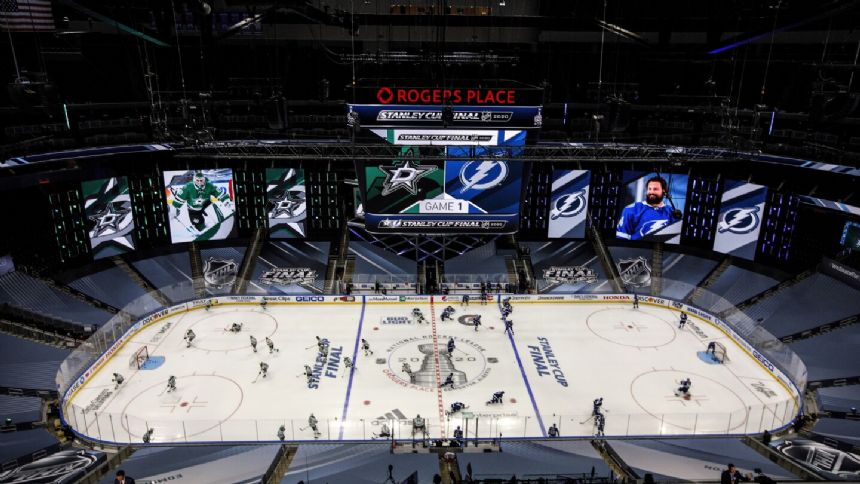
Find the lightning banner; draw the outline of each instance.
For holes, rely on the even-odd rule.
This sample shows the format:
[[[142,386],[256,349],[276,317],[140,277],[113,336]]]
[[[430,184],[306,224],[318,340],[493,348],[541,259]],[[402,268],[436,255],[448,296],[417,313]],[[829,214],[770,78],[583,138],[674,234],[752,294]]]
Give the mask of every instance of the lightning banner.
[[[553,171],[553,180],[551,191],[550,212],[548,234],[549,238],[584,238],[585,234],[587,209],[589,197],[590,171],[586,170],[557,170]]]
[[[86,181],[81,184],[87,230],[93,253],[95,259],[118,255],[135,250],[132,234],[134,230],[133,212],[128,187],[127,177],[113,177],[111,178]]]
[[[267,207],[270,237],[279,239],[288,238],[303,238],[305,234],[306,206],[304,170],[300,168],[270,168],[266,170],[267,196]]]
[[[447,146],[446,152],[452,159],[443,163],[421,161],[421,146],[402,146],[400,159],[384,164],[366,164],[358,171],[363,177],[359,184],[365,188],[365,223],[368,231],[379,233],[511,233],[517,230],[524,166],[522,161],[496,158],[468,160],[462,158],[494,156],[494,149],[515,157],[516,153],[508,148],[477,146]],[[523,146],[526,133],[519,131],[506,138],[509,146]]]
[[[760,185],[737,181],[727,180],[721,200],[721,205],[714,245],[714,250],[723,253],[751,260],[754,258],[767,196],[767,188]]]

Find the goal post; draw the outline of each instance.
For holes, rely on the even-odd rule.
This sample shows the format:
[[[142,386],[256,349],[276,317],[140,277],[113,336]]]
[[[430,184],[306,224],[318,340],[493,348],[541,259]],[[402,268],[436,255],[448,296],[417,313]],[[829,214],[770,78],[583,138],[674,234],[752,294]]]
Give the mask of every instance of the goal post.
[[[129,363],[129,368],[134,369],[139,369],[145,364],[149,357],[148,348],[147,346],[142,346],[134,352],[130,358]]]
[[[721,363],[725,363],[729,361],[727,355],[727,351],[726,346],[719,342],[715,341],[715,348],[713,356],[715,359]]]

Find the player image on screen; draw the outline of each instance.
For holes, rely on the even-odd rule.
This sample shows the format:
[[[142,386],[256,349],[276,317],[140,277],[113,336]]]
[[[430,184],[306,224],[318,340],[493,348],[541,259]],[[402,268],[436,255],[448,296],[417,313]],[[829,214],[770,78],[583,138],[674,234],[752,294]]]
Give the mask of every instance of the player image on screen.
[[[169,172],[164,173],[168,199],[168,210],[171,223],[171,234],[173,243],[182,242],[221,239],[231,236],[233,230],[233,220],[234,210],[232,194],[232,172],[228,169],[224,170]]]
[[[666,180],[660,176],[653,176],[647,180],[644,200],[632,203],[623,209],[616,228],[616,237],[629,240],[640,240],[665,228],[680,220],[680,213],[670,204],[666,202],[668,187]]]

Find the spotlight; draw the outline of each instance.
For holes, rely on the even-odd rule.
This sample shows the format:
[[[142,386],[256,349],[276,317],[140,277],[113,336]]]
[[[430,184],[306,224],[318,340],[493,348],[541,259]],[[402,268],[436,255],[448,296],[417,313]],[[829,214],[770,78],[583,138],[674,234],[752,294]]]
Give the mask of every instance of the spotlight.
[[[499,6],[501,7],[505,7],[506,5],[506,1],[504,0],[499,0]]]

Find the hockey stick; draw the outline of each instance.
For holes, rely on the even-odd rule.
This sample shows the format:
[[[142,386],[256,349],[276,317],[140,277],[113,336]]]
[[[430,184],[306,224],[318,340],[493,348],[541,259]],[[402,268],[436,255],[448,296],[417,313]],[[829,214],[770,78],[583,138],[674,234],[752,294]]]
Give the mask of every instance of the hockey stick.
[[[257,382],[259,378],[262,373],[262,371],[259,371],[257,375],[251,383],[256,383],[256,380]]]
[[[590,420],[592,420],[594,417],[594,415],[591,415],[591,416],[584,420],[578,423],[580,424],[584,424]]]

